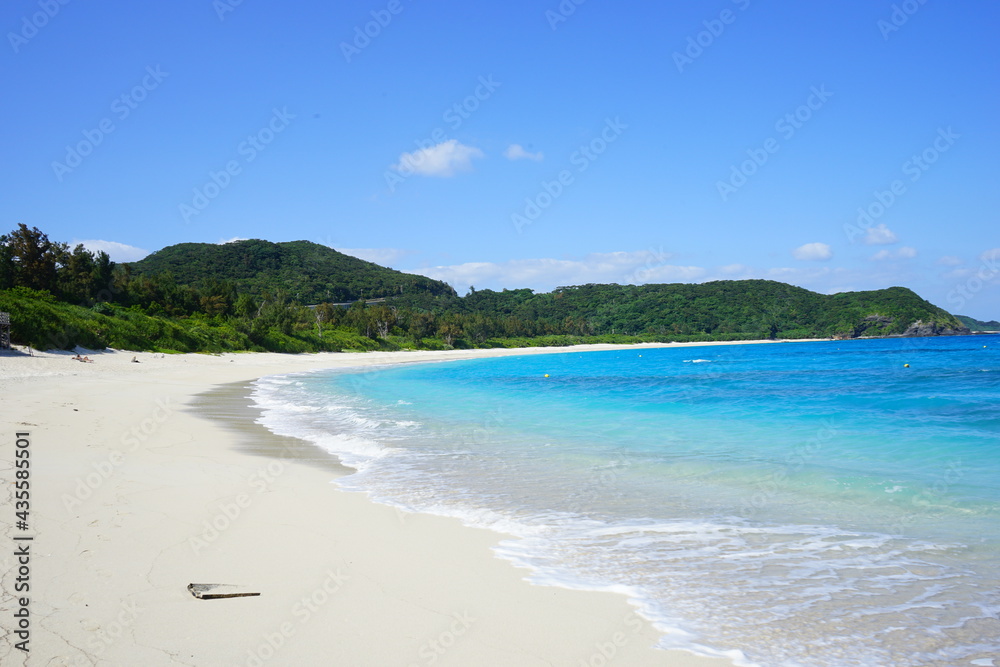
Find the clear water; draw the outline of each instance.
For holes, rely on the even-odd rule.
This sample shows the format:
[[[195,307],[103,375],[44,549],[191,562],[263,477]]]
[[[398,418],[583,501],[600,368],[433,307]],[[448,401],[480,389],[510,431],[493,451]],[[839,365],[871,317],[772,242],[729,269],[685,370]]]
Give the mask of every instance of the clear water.
[[[263,378],[253,393],[269,429],[315,442],[358,470],[339,483],[403,508],[452,516],[515,536],[500,543],[499,555],[532,568],[535,583],[624,592],[663,633],[660,645],[762,665],[1000,665],[1000,335],[582,352],[320,372]]]

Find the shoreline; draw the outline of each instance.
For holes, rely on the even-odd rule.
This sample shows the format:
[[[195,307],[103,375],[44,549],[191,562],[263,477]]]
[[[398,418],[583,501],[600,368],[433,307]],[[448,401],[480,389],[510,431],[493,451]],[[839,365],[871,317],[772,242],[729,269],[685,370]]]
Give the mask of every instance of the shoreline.
[[[336,456],[305,440],[276,434],[254,420],[261,415],[261,409],[250,404],[253,381],[218,386],[196,396],[197,402],[190,406],[195,415],[218,422],[225,428],[241,435],[238,448],[247,454],[282,463],[294,461],[327,473],[336,493],[359,497],[370,504],[391,512],[402,526],[416,520],[450,523],[449,538],[469,540],[466,530],[479,534],[477,543],[486,545],[486,555],[516,575],[518,582],[511,581],[503,586],[519,588],[525,585],[535,589],[553,589],[573,594],[574,599],[557,592],[559,606],[566,603],[587,608],[598,605],[597,599],[587,600],[585,596],[595,595],[603,599],[601,614],[610,613],[611,607],[619,607],[620,620],[609,624],[606,641],[592,641],[591,655],[574,662],[570,656],[556,655],[554,664],[580,665],[605,664],[592,656],[602,654],[609,662],[614,658],[635,665],[663,665],[681,667],[723,667],[733,665],[730,661],[694,655],[686,651],[656,649],[655,645],[663,633],[633,610],[622,593],[584,589],[576,589],[530,583],[529,576],[534,570],[516,566],[493,551],[499,543],[514,536],[491,529],[468,526],[457,519],[420,512],[408,512],[373,500],[364,492],[343,490],[335,483],[337,479],[355,473],[354,469],[338,461]],[[494,662],[497,656],[484,655],[470,659],[496,664],[509,664],[505,662]],[[530,664],[529,659],[537,656],[519,656],[511,665]],[[546,623],[544,634],[558,632],[559,628]],[[569,606],[551,610],[561,614],[569,610]],[[518,614],[524,614],[523,604],[518,602]],[[538,631],[537,621],[533,621],[531,630]],[[453,664],[442,657],[442,664]],[[219,402],[225,406],[220,415]],[[546,665],[553,656],[545,656]],[[411,664],[432,664],[419,661]]]
[[[309,452],[301,440],[291,444],[257,424],[223,425],[226,416],[197,414],[199,401],[212,403],[219,394],[245,392],[249,382],[261,376],[323,368],[644,347],[600,346],[442,352],[186,355],[117,352],[89,353],[95,364],[79,364],[68,353],[0,354],[0,376],[5,386],[5,433],[29,431],[32,451],[32,502],[31,663],[48,664],[231,664],[456,664],[603,664],[613,658],[632,665],[732,665],[731,661],[651,648],[661,634],[634,612],[623,596],[529,584],[526,571],[496,557],[491,549],[505,536],[443,517],[403,513],[332,485],[332,477],[349,471],[325,453]],[[209,601],[194,599],[185,588],[190,583],[240,584],[261,596]],[[25,664],[27,656],[6,641],[0,649],[3,664]],[[3,571],[4,607],[11,603],[15,574],[9,559]],[[12,478],[13,442],[1,456]],[[286,449],[302,456],[273,457]],[[5,523],[6,540],[12,538],[13,526]]]

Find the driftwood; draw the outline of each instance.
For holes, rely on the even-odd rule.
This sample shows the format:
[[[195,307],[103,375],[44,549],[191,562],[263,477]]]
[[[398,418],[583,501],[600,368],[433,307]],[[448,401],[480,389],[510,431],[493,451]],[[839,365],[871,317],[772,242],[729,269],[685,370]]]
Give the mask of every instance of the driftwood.
[[[248,591],[243,587],[235,585],[221,584],[198,584],[192,583],[187,586],[190,593],[195,597],[201,599],[217,599],[241,597],[260,596],[259,592]]]

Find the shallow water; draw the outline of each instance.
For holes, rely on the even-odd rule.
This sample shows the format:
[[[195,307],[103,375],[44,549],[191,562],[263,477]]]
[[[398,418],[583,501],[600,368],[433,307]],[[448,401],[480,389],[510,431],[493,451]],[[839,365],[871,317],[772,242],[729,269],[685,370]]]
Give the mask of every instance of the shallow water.
[[[623,592],[663,631],[662,645],[764,665],[989,665],[1000,645],[1000,336],[979,336],[656,349],[555,354],[308,373],[260,379],[253,394],[268,429],[314,442],[358,470],[338,483],[400,507],[452,516],[513,535],[499,546],[499,555],[533,568],[535,582]]]

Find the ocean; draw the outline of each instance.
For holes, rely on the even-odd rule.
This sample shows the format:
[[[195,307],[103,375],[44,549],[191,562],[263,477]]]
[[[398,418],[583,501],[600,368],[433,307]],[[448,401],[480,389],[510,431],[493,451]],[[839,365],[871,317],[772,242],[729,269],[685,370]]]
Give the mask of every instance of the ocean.
[[[505,533],[496,555],[530,568],[532,583],[620,592],[661,631],[660,646],[727,658],[739,665],[968,665],[1000,667],[1000,335],[573,352],[314,372],[261,378],[252,392],[264,425],[276,433],[312,441],[357,471],[337,483],[403,510],[445,515]]]

